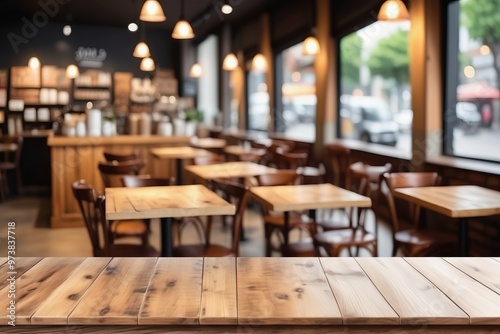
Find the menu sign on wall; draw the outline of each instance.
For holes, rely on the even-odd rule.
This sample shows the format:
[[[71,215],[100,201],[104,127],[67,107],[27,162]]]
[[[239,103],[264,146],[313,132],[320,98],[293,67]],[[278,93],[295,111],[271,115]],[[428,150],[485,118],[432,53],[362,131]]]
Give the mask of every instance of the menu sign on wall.
[[[102,48],[88,47],[79,47],[75,53],[75,60],[79,66],[84,67],[99,68],[103,66],[103,63],[107,56],[107,52]]]

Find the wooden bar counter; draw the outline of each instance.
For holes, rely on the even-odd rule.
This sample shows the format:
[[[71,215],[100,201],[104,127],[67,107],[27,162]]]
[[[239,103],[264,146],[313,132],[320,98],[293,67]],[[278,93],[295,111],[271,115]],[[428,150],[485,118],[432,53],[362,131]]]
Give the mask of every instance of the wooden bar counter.
[[[84,226],[80,211],[71,191],[71,184],[80,179],[85,179],[99,191],[103,192],[104,188],[97,166],[99,161],[104,161],[103,152],[126,153],[136,152],[138,156],[146,160],[147,164],[141,173],[152,173],[161,169],[153,166],[154,160],[150,153],[150,149],[154,147],[182,146],[189,145],[190,137],[182,136],[158,136],[122,135],[124,136],[100,137],[67,137],[49,136],[47,143],[51,150],[52,213],[51,222],[51,227],[69,227]],[[155,176],[175,176],[175,171],[164,164],[161,168],[162,175]]]
[[[500,333],[500,258],[17,258],[14,269],[0,257],[0,333],[158,333],[162,332],[221,333],[377,333]],[[8,280],[10,271],[16,271],[15,297],[6,297],[13,288]],[[15,327],[8,325],[11,301],[15,301]]]

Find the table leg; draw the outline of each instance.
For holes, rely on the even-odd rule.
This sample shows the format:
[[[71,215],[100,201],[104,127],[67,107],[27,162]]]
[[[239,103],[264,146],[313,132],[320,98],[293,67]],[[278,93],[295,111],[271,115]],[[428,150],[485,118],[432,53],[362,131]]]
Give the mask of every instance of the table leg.
[[[178,159],[180,158],[176,159],[177,184],[180,185],[184,184],[183,183],[183,177],[182,179],[183,173],[183,163],[182,159]]]
[[[469,248],[468,227],[468,220],[465,218],[459,218],[459,234],[460,252],[460,256],[465,257],[469,256]]]
[[[161,255],[164,257],[171,257],[172,255],[172,246],[173,248],[172,242],[173,238],[172,227],[172,219],[170,218],[161,218]]]
[[[289,241],[289,213],[290,212],[286,211],[284,213],[284,232],[283,230],[284,238],[284,245],[288,245]]]

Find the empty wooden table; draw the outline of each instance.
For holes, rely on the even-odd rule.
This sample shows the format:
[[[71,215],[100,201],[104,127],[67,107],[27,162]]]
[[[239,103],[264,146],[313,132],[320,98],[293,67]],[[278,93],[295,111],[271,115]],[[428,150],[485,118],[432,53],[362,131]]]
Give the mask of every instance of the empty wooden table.
[[[220,154],[227,143],[226,140],[223,139],[207,137],[208,138],[199,138],[195,137],[193,138],[192,138],[190,143],[192,147],[209,150],[210,151]]]
[[[186,171],[187,171],[202,181],[219,178],[243,178],[266,174],[273,173],[277,173],[277,169],[251,162],[228,162],[224,163],[207,165],[194,165],[185,167]]]
[[[423,207],[437,212],[452,218],[458,218],[460,226],[459,229],[460,251],[460,256],[469,256],[468,223],[467,218],[474,217],[488,216],[500,214],[500,192],[477,186],[463,185],[461,186],[446,186],[428,187],[400,188],[395,190],[394,195]]]
[[[106,199],[106,218],[109,220],[161,218],[161,225],[162,256],[172,256],[172,239],[171,218],[218,215],[233,215],[235,212],[235,207],[204,186],[202,185],[186,185],[182,186],[144,187],[135,188],[117,187],[105,189]]]
[[[172,147],[154,148],[150,150],[153,156],[159,159],[176,159],[176,172],[177,184],[182,184],[183,182],[182,175],[183,171],[182,166],[184,159],[193,159],[197,157],[211,156],[213,153],[203,149],[194,148],[189,146],[184,146],[180,147]]]
[[[312,218],[315,219],[315,209],[330,209],[352,207],[371,207],[371,199],[348,190],[335,186],[329,183],[323,184],[271,186],[266,186],[252,187],[251,192],[255,198],[269,210],[280,212],[284,212],[285,218],[285,223],[284,230],[288,232],[289,211],[306,210],[310,210]],[[289,241],[286,232],[284,235],[285,240],[285,244]]]
[[[500,289],[498,285],[499,259],[487,258],[310,258],[18,258],[15,263],[15,273],[10,275],[6,257],[0,260],[0,333],[150,333],[179,332],[200,333],[376,333],[458,333],[491,334],[500,332]],[[13,274],[16,279],[16,297],[8,297],[9,285],[7,279]],[[15,326],[8,326],[11,300],[15,301]]]

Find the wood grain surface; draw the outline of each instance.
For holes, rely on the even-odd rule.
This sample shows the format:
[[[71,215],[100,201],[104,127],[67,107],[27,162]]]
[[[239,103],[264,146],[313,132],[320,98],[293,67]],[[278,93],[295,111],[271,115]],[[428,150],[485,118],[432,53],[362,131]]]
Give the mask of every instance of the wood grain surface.
[[[122,187],[106,188],[105,192],[106,196],[106,218],[110,220],[155,218],[172,217],[185,217],[215,215],[231,215],[235,213],[235,206],[227,202],[203,185],[185,185],[181,186],[147,187],[131,188]]]
[[[252,187],[250,191],[256,199],[264,205],[267,209],[275,211],[307,210],[310,209],[334,208],[357,207],[371,207],[371,199],[348,190],[327,183],[328,184],[298,185],[274,186],[266,186]]]
[[[223,148],[225,147],[227,143],[225,139],[206,137],[208,138],[200,138],[194,137],[196,138],[192,138],[190,142],[191,146],[198,148],[207,149]]]
[[[194,176],[202,180],[208,180],[218,178],[242,178],[277,172],[277,169],[254,163],[250,162],[225,162],[225,163],[206,165],[198,165],[186,166],[185,169]]]
[[[157,263],[139,316],[139,324],[198,324],[201,300],[201,291],[203,271],[203,258],[160,258]]]
[[[6,279],[12,275],[8,272],[15,272],[15,276],[18,277],[22,276],[25,272],[31,268],[43,259],[40,257],[35,257],[33,258],[19,258],[15,259],[14,270],[10,270],[8,263],[3,264],[0,268],[0,292],[10,283]]]
[[[172,147],[152,148],[151,152],[153,156],[162,159],[192,159],[196,157],[203,156],[210,156],[214,154],[204,149],[195,148],[188,146],[181,146],[179,147]]]
[[[264,324],[287,325],[312,324],[341,324],[342,320],[340,312],[318,258],[237,258],[238,316],[240,324]]]
[[[500,263],[493,258],[492,259],[488,258],[444,258],[444,260],[450,263],[468,275],[480,282],[484,285],[498,294],[500,294]]]
[[[394,195],[401,198],[453,218],[487,216],[500,214],[500,192],[478,186],[466,185],[461,186],[420,187],[410,188],[402,188],[396,189]]]

